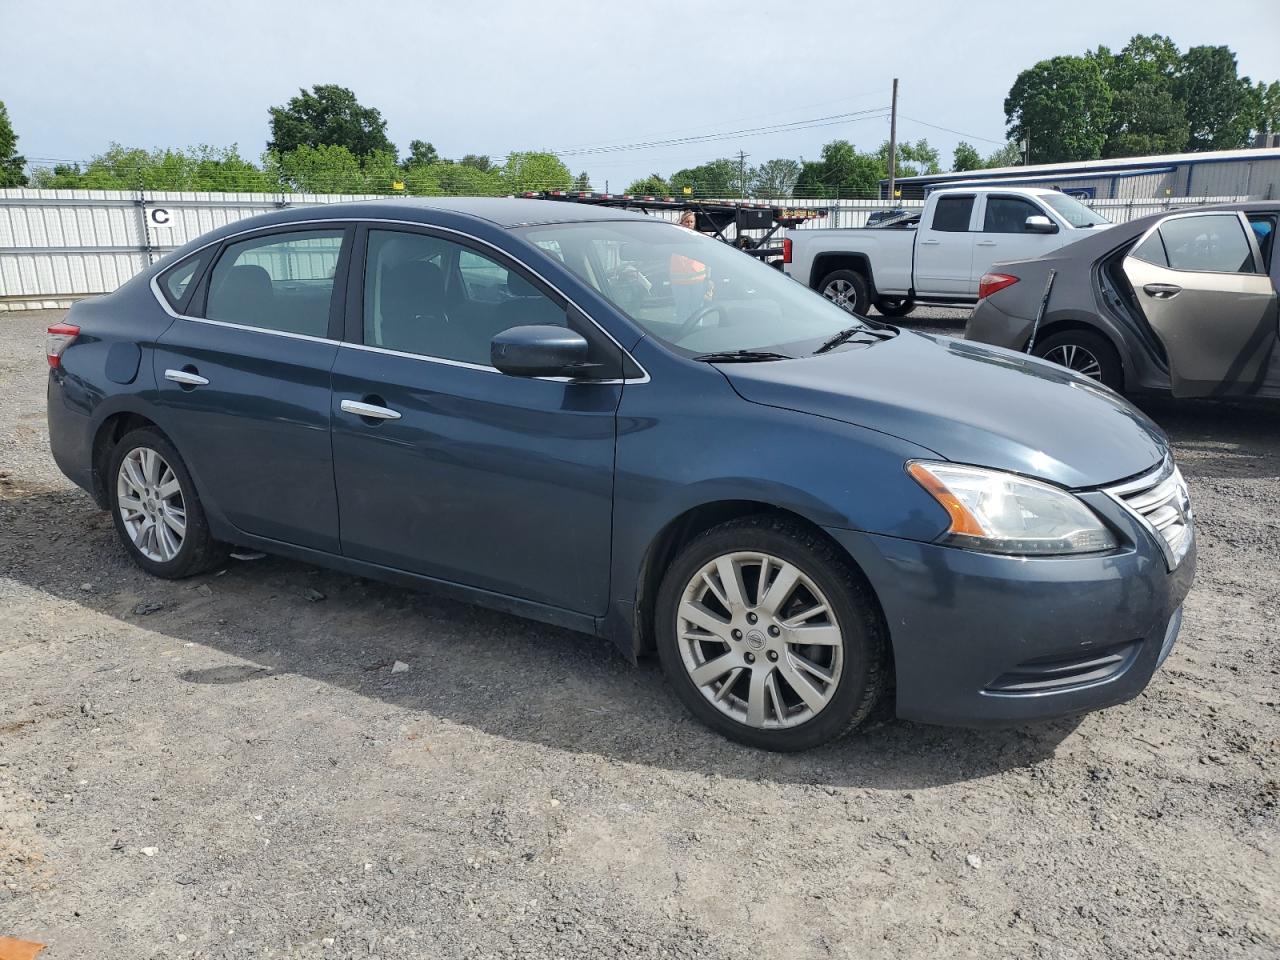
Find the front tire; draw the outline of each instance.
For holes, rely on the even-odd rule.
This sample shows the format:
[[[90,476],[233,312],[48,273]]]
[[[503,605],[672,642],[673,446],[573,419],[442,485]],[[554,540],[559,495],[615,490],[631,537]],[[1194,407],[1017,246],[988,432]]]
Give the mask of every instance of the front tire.
[[[870,305],[867,280],[862,274],[853,270],[841,269],[832,272],[823,278],[818,287],[819,293],[851,314],[865,315]]]
[[[135,562],[150,574],[167,579],[180,579],[204,572],[226,559],[226,547],[213,539],[195,485],[176,448],[158,429],[147,427],[129,432],[115,445],[109,460],[108,484],[110,507],[117,534]]]
[[[1073,329],[1054,334],[1035,344],[1033,355],[1065,367],[1098,381],[1117,392],[1123,392],[1123,371],[1119,355],[1114,346],[1101,335],[1090,331]]]
[[[670,567],[659,590],[655,610],[657,645],[662,666],[678,697],[694,715],[724,736],[749,746],[783,752],[806,750],[848,733],[864,721],[881,695],[887,671],[885,629],[871,592],[835,545],[799,524],[783,519],[762,516],[729,522],[706,531],[683,548]]]

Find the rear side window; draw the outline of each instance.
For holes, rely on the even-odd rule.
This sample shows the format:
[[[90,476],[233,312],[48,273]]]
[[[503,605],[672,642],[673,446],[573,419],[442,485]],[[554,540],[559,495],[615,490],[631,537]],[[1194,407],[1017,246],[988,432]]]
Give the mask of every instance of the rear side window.
[[[1008,197],[991,196],[987,198],[983,232],[992,233],[1022,233],[1026,231],[1025,223],[1028,217],[1043,216],[1043,211],[1023,199]]]
[[[1204,214],[1173,219],[1162,224],[1159,230],[1171,269],[1202,272],[1237,273],[1254,273],[1255,269],[1253,254],[1246,235],[1238,217],[1233,214]]]
[[[975,197],[971,196],[947,196],[939,199],[936,205],[932,225],[932,230],[947,232],[968,232],[970,220]]]
[[[230,244],[224,249],[211,274],[205,314],[207,318],[275,331],[327,338],[336,272],[345,232],[339,229],[278,233]]]
[[[211,252],[207,250],[190,257],[164,272],[159,279],[159,285],[164,296],[174,310],[181,310],[208,260]]]

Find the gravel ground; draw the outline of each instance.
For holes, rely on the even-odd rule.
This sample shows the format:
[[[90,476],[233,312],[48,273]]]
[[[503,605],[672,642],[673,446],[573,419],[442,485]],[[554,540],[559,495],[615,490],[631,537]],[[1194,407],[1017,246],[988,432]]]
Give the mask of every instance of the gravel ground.
[[[693,722],[667,691],[654,662],[633,669],[595,639],[286,561],[233,562],[217,573],[177,584],[148,578],[128,561],[105,515],[59,474],[47,452],[41,332],[59,313],[0,315],[0,933],[50,944],[46,958],[421,957],[1276,957],[1280,952],[1280,700],[1276,621],[1280,616],[1280,529],[1275,508],[1280,455],[1274,411],[1167,403],[1148,406],[1173,437],[1199,513],[1201,564],[1179,645],[1142,698],[1071,722],[992,732],[957,731],[887,720],[844,743],[795,757],[737,748]],[[907,324],[958,333],[963,313],[922,309]]]

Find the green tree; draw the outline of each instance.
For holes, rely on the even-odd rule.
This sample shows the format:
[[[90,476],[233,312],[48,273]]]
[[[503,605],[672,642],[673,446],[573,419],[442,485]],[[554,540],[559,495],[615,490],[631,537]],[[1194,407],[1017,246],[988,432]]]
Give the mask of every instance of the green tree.
[[[78,164],[39,169],[33,172],[34,185],[51,188],[175,191],[233,192],[268,192],[278,189],[277,181],[254,164],[240,157],[235,146],[224,148],[201,145],[193,148],[145,150],[113,143],[105,152],[92,158],[83,169]]]
[[[589,174],[585,171],[581,171],[575,179],[573,189],[577,191],[592,191],[592,186]]]
[[[27,178],[24,171],[26,159],[17,153],[17,136],[10,122],[5,104],[0,100],[0,188],[26,186]]]
[[[681,194],[686,186],[691,187],[694,195],[712,198],[729,198],[739,196],[742,191],[740,183],[740,168],[738,162],[722,157],[694,167],[679,170],[670,177],[670,184],[674,193]]]
[[[490,157],[486,155],[467,154],[457,162],[463,165],[468,166],[483,172],[488,172],[496,169]]]
[[[657,196],[661,197],[671,195],[671,187],[659,174],[653,173],[646,177],[633,181],[626,189],[625,193],[637,196]]]
[[[1154,35],[1135,35],[1118,54],[1113,55],[1104,46],[1087,56],[1096,62],[1113,94],[1111,112],[1102,157],[1118,157],[1181,151],[1186,148],[1189,131],[1184,104],[1174,95],[1174,84],[1181,62],[1181,53],[1169,37]]]
[[[1096,159],[1101,155],[1110,122],[1112,94],[1095,59],[1089,57],[1059,56],[1038,63],[1018,75],[1004,103],[1009,137],[1017,142],[1029,136],[1031,163],[1047,163]]]
[[[1253,114],[1252,128],[1257,133],[1265,135],[1280,133],[1280,81],[1274,81],[1268,85],[1258,81],[1252,92]]]
[[[1024,156],[1021,148],[1018,143],[1011,141],[992,153],[982,162],[981,166],[988,169],[1012,167],[1022,165],[1024,161]]]
[[[787,158],[780,158],[767,161],[757,166],[750,172],[749,185],[752,195],[764,198],[786,198],[791,196],[801,172],[801,165],[798,161]]]
[[[421,165],[433,164],[440,160],[439,154],[433,144],[419,139],[410,140],[409,155],[405,162],[406,168]]]
[[[902,177],[941,173],[938,151],[929,145],[925,138],[913,143],[905,141],[897,145],[896,177]],[[885,171],[884,177],[888,177],[889,145],[887,139],[878,150],[877,156]]]
[[[960,141],[954,149],[952,167],[953,171],[961,172],[979,169],[983,166],[983,160],[977,149],[965,141]]]
[[[880,181],[887,176],[887,170],[879,154],[859,153],[848,140],[836,140],[823,145],[820,161],[804,162],[793,195],[800,197],[879,197]]]
[[[378,151],[396,153],[385,132],[386,123],[377,109],[360,105],[351,89],[332,84],[319,84],[310,91],[302,89],[284,107],[269,107],[272,138],[267,149],[283,156],[302,146],[317,148],[328,146],[342,146],[359,159]]]
[[[1190,48],[1182,58],[1179,72],[1174,81],[1174,93],[1184,105],[1190,129],[1188,147],[1194,151],[1240,148],[1247,145],[1253,116],[1252,85],[1248,77],[1238,77],[1235,55],[1225,46],[1199,46]]]
[[[269,154],[267,166],[278,174],[281,185],[286,189],[303,193],[366,193],[365,175],[359,158],[346,147],[339,145],[314,146],[304,144],[288,152]]]
[[[553,153],[537,151],[517,151],[509,154],[501,173],[508,193],[518,193],[529,191],[567,190],[572,188],[573,176],[568,167]]]

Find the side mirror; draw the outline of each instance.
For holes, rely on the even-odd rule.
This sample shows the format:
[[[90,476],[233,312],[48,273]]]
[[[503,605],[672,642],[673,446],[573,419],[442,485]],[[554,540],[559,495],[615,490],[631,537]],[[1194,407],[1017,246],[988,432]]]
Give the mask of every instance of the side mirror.
[[[1024,228],[1024,232],[1030,233],[1049,234],[1053,234],[1059,232],[1059,227],[1049,217],[1042,215],[1033,215],[1026,218]]]
[[[562,376],[570,374],[573,368],[585,364],[589,348],[586,339],[578,333],[564,327],[545,325],[516,326],[497,334],[491,342],[491,363],[499,371],[510,376],[533,377]]]

